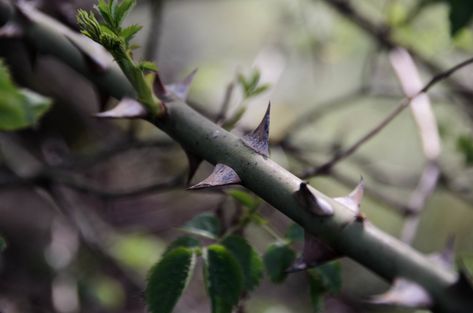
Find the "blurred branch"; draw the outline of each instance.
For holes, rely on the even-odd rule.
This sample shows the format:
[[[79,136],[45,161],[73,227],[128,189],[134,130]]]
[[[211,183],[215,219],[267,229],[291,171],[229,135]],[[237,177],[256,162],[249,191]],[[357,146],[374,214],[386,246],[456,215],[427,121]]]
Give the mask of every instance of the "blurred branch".
[[[162,32],[162,27],[163,9],[165,0],[148,0],[150,8],[150,17],[149,15],[150,23],[145,47],[144,58],[147,60],[153,61],[157,61],[159,48],[159,44]]]
[[[332,168],[339,162],[350,156],[355,152],[363,145],[374,137],[382,130],[407,107],[408,107],[413,100],[429,91],[429,89],[448,77],[455,72],[472,63],[473,63],[473,57],[472,57],[435,76],[418,91],[410,96],[406,96],[396,107],[391,113],[390,113],[374,127],[354,143],[347,149],[336,154],[331,159],[320,166],[306,169],[302,175],[303,178],[307,178],[313,176],[323,173],[329,173]]]

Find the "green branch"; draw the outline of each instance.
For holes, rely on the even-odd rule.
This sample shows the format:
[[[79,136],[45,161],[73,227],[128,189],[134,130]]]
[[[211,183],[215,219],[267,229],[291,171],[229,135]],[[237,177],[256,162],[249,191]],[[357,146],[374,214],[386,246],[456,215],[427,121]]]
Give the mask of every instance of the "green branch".
[[[205,118],[195,111],[183,101],[173,100],[165,103],[167,114],[161,118],[156,126],[164,131],[181,144],[185,150],[214,164],[224,164],[232,168],[238,175],[243,185],[258,195],[274,207],[299,224],[307,231],[321,239],[336,251],[343,255],[351,258],[390,282],[400,278],[407,279],[423,287],[433,299],[434,312],[469,313],[473,307],[473,298],[472,291],[468,289],[457,289],[457,273],[436,265],[428,258],[380,230],[368,222],[360,222],[357,214],[341,203],[314,189],[314,196],[328,204],[333,210],[333,216],[316,216],[301,205],[294,195],[300,188],[301,180],[274,162],[251,149],[238,137]],[[24,31],[24,40],[40,51],[54,56],[70,66],[115,97],[120,98],[141,92],[135,84],[131,85],[123,75],[112,69],[107,69],[99,73],[93,70],[82,52],[61,34],[52,28],[37,21],[18,20]],[[129,76],[131,70],[120,64],[129,79],[133,81]],[[129,61],[125,59],[124,63],[131,65]]]

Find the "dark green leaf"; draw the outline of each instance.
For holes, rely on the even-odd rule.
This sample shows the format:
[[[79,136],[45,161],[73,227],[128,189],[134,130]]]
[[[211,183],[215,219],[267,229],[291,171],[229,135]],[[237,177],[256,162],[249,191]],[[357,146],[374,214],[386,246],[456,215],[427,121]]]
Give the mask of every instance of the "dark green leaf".
[[[145,293],[147,305],[151,313],[171,313],[174,307],[190,279],[195,263],[195,255],[192,249],[182,247],[178,247],[163,256],[163,258],[151,269]]]
[[[135,4],[135,0],[124,0],[121,2],[122,3],[117,5],[115,12],[115,16],[114,17],[116,25],[120,26],[123,21],[124,18],[128,15]]]
[[[263,262],[258,254],[249,244],[243,237],[234,235],[226,237],[222,242],[222,245],[226,247],[233,255],[239,263],[241,267],[243,273],[244,279],[244,291],[250,291],[254,289],[259,283],[262,277],[263,273]]]
[[[200,243],[197,239],[187,236],[182,236],[171,242],[163,254],[163,255],[168,253],[178,247],[182,247],[191,248],[197,247],[201,244]]]
[[[228,194],[237,201],[244,206],[250,209],[255,209],[259,206],[260,202],[260,199],[250,193],[243,190],[237,189],[231,189],[227,191]]]
[[[298,224],[293,223],[290,227],[289,227],[285,236],[288,240],[292,242],[295,241],[300,241],[304,240],[304,229]]]
[[[285,243],[272,243],[268,248],[263,258],[267,273],[268,273],[270,278],[272,282],[278,283],[284,281],[287,275],[286,271],[289,267],[294,261],[295,257],[295,252]]]
[[[104,21],[108,26],[113,28],[115,26],[114,25],[111,13],[109,7],[108,3],[107,3],[103,0],[99,0],[98,4],[97,5],[97,9],[102,17]]]
[[[205,280],[209,296],[211,300],[212,313],[231,313],[233,308],[238,303],[243,286],[243,275],[237,260],[235,258],[224,246],[215,244],[208,247],[204,258],[205,262],[204,273]]]
[[[182,230],[194,234],[213,239],[217,239],[220,234],[220,223],[218,219],[214,214],[209,212],[205,212],[196,216],[183,227]]]
[[[51,106],[51,101],[47,98],[26,89],[18,89],[11,80],[7,70],[3,63],[0,63],[0,130],[15,130],[32,126],[47,112]]]
[[[459,31],[470,23],[472,19],[473,15],[473,1],[469,0],[445,0],[449,3],[450,9],[449,15],[450,25],[450,31],[452,36],[456,35]]]
[[[460,152],[464,155],[464,161],[466,165],[472,165],[473,163],[473,140],[472,136],[466,135],[462,135],[457,138],[456,147],[457,145],[457,150]]]
[[[324,284],[327,290],[332,293],[338,293],[341,289],[342,284],[341,275],[341,267],[338,261],[327,263],[318,267],[316,270],[321,276],[324,282]]]
[[[326,292],[327,291],[323,280],[319,272],[312,270],[308,270],[307,274],[309,281],[310,293],[310,297],[313,310],[316,313],[321,312],[323,308],[323,297]]]

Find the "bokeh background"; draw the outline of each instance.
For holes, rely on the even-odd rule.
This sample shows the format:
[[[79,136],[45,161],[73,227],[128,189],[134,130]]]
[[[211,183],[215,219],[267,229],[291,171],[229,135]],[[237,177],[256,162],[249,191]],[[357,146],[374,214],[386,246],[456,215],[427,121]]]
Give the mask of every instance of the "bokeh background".
[[[16,83],[53,98],[54,106],[35,127],[15,132],[0,133],[0,232],[8,246],[0,256],[0,312],[5,313],[28,312],[146,312],[143,294],[148,269],[157,261],[168,243],[181,234],[178,228],[199,212],[213,211],[228,217],[238,210],[238,205],[222,192],[188,192],[182,176],[187,168],[186,155],[165,134],[143,122],[97,120],[91,115],[117,102],[94,88],[90,83],[54,57],[36,54],[22,39],[3,36],[0,40],[0,57],[4,59]],[[255,128],[271,100],[271,157],[294,173],[322,164],[371,129],[403,99],[404,95],[390,59],[387,38],[397,46],[409,48],[424,84],[441,69],[446,69],[473,54],[473,27],[467,26],[451,37],[448,4],[440,1],[378,0],[341,1],[317,0],[202,0],[144,1],[139,2],[126,22],[145,26],[134,41],[140,45],[134,56],[154,60],[164,81],[169,83],[181,79],[193,69],[198,68],[189,96],[189,103],[211,119],[220,116],[226,93],[230,93],[226,116],[232,116],[243,104],[247,109],[234,132]],[[453,238],[456,260],[467,260],[473,256],[473,146],[471,105],[473,90],[471,66],[452,76],[461,86],[441,83],[432,89],[429,96],[440,136],[441,152],[437,161],[440,178],[418,214],[419,222],[411,245],[426,254],[442,250],[449,238]],[[361,208],[369,221],[396,237],[401,236],[409,211],[409,202],[427,163],[412,111],[407,109],[353,155],[337,164],[332,171],[309,178],[312,184],[330,196],[347,194],[363,175],[367,192]],[[327,298],[325,312],[419,312],[369,304],[369,298],[386,290],[388,285],[366,269],[347,259],[342,259],[342,293]],[[245,302],[245,312],[266,313],[312,312],[305,273],[289,275],[284,284],[272,284],[266,278]],[[75,29],[74,12],[79,7],[92,8],[92,1],[30,1],[30,4]],[[208,312],[209,308],[200,271],[196,271],[192,281],[174,312]],[[246,100],[237,76],[250,76],[256,69],[261,75],[261,84],[269,84],[269,89]],[[265,203],[259,208],[277,234],[284,234],[292,222]],[[273,238],[255,225],[245,230],[248,238],[262,254]],[[203,163],[192,182],[205,178],[212,168]],[[341,11],[339,3],[347,4],[353,11]],[[53,179],[40,179],[42,171]]]

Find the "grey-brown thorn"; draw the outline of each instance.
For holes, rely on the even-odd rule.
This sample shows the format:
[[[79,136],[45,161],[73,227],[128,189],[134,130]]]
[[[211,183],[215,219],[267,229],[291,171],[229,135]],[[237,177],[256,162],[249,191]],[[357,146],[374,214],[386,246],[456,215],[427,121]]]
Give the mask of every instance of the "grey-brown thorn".
[[[294,196],[301,206],[313,214],[320,216],[330,216],[334,214],[334,210],[330,204],[322,198],[318,199],[310,189],[312,187],[305,182],[301,182],[298,190],[294,194]]]
[[[269,157],[269,138],[270,116],[270,112],[271,104],[269,103],[263,119],[254,131],[244,136],[242,140],[246,145],[255,151],[259,154],[265,157]]]
[[[259,154],[266,158],[269,157],[269,137],[270,115],[270,105],[269,103],[266,112],[262,120],[255,130],[243,137],[242,140],[245,144]],[[217,164],[210,176],[203,181],[189,188],[190,190],[212,188],[242,183],[237,173],[231,168],[223,164]],[[189,180],[195,172],[201,160],[195,157],[190,153],[186,152],[189,160],[190,171],[189,172]]]
[[[338,197],[334,198],[334,200],[340,203],[353,211],[356,215],[356,220],[362,222],[366,219],[365,218],[360,211],[360,207],[362,199],[363,199],[365,184],[363,177],[362,178],[361,176],[360,181],[353,191],[348,195],[344,197]]]
[[[125,97],[113,109],[95,114],[96,117],[105,118],[130,118],[128,119],[137,118],[144,118],[147,114],[146,110],[141,103],[133,99]]]
[[[153,90],[155,94],[163,101],[172,101],[173,97],[186,102],[191,85],[197,71],[197,69],[195,69],[183,79],[174,83],[165,85],[162,81],[158,73],[155,73],[155,79],[153,83]]]
[[[337,252],[321,240],[307,232],[304,232],[304,246],[302,256],[295,261],[285,272],[296,272],[305,270],[339,258],[341,254]]]

